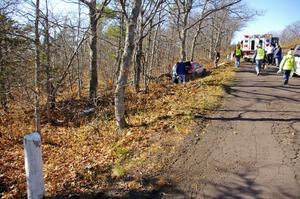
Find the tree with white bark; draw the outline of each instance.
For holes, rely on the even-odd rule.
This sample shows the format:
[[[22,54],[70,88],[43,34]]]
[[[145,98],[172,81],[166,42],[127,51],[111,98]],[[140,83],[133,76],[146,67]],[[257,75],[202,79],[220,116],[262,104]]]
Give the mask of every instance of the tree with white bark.
[[[203,21],[207,18],[214,13],[232,6],[241,2],[243,0],[229,0],[225,1],[215,0],[208,0],[200,1],[186,0],[184,1],[176,0],[171,2],[170,11],[173,21],[177,28],[179,40],[180,40],[180,57],[183,61],[187,59],[186,50],[187,39],[188,31],[195,26]],[[200,10],[201,14],[199,15],[193,15],[194,19],[191,18],[192,12],[196,9]],[[201,24],[200,27],[201,30]]]
[[[138,20],[136,41],[134,53],[134,82],[133,80],[134,87],[136,92],[138,92],[140,88],[140,83],[142,68],[142,61],[144,52],[143,48],[143,44],[144,40],[151,30],[156,27],[157,31],[159,27],[162,22],[161,16],[163,4],[166,0],[159,0],[157,1],[143,1],[142,3],[142,7],[140,11]],[[152,67],[153,63],[153,58],[154,54],[153,49],[155,46],[156,38],[154,38],[153,46],[151,55],[151,59],[150,63],[146,65],[145,63],[144,68],[145,69],[147,69]],[[147,75],[151,75],[150,74],[146,72],[151,70],[145,70],[144,73],[144,78],[147,79]],[[157,14],[159,15],[158,17],[158,21],[154,23],[153,22],[154,19]]]
[[[125,90],[127,86],[129,71],[132,60],[132,57],[135,43],[134,38],[135,40],[135,32],[137,24],[137,19],[140,12],[141,6],[141,0],[133,0],[128,2],[124,0],[125,1],[120,1],[126,25],[126,35],[124,47],[124,52],[122,58],[118,79],[116,84],[115,95],[115,115],[118,127],[121,129],[125,129],[128,125],[125,118]],[[128,11],[128,7],[130,8]]]

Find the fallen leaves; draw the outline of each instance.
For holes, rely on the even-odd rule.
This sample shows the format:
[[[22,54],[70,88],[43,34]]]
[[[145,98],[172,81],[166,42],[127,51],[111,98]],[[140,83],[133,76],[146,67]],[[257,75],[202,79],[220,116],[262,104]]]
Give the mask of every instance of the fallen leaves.
[[[66,194],[80,192],[100,192],[111,188],[134,189],[143,189],[140,179],[144,175],[159,171],[164,166],[163,159],[176,153],[176,147],[198,125],[195,119],[195,115],[203,115],[209,110],[219,105],[223,90],[223,85],[231,79],[234,73],[233,68],[225,67],[220,67],[207,77],[188,82],[184,86],[173,84],[169,81],[154,82],[149,87],[149,93],[141,92],[137,94],[128,89],[126,95],[127,119],[131,127],[122,132],[118,132],[113,117],[114,108],[111,103],[113,99],[113,91],[106,92],[98,106],[95,115],[86,117],[78,114],[89,107],[85,101],[68,101],[58,103],[60,108],[55,113],[58,119],[63,121],[60,126],[44,123],[42,131],[42,148],[47,196],[54,196],[62,191]],[[25,182],[22,140],[24,135],[34,129],[28,117],[29,110],[24,111],[17,111],[9,115],[1,117],[0,124],[0,151],[2,155],[0,159],[0,188],[3,187],[2,194],[3,198],[25,197]],[[163,178],[158,184],[165,185],[169,183]],[[133,180],[127,182],[123,178],[133,176]]]

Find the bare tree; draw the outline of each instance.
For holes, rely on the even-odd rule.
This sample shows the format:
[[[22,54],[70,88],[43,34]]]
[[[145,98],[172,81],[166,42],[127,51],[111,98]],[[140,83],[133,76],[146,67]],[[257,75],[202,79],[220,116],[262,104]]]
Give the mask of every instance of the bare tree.
[[[46,80],[47,98],[47,107],[48,117],[50,113],[50,110],[54,108],[55,106],[55,97],[56,97],[53,92],[54,90],[53,80],[52,73],[52,67],[50,66],[51,62],[50,42],[49,25],[49,15],[48,4],[48,0],[45,0],[46,7],[45,20],[45,33],[44,38],[45,40],[44,45],[46,49],[45,50],[45,58],[46,56],[45,64]]]
[[[139,14],[137,29],[138,29],[137,32],[135,48],[134,65],[134,83],[133,81],[134,87],[136,92],[138,92],[140,87],[140,80],[142,64],[143,52],[143,42],[145,38],[148,34],[155,26],[160,26],[158,25],[162,22],[160,17],[162,9],[159,10],[160,6],[161,7],[165,0],[160,0],[158,1],[144,1],[144,5],[142,5],[142,8]],[[152,22],[157,13],[159,13],[158,22],[154,24]],[[153,60],[150,66],[153,65]]]
[[[171,5],[175,6],[170,8],[170,13],[173,18],[175,25],[176,25],[180,41],[180,57],[182,60],[186,60],[186,44],[187,34],[188,30],[192,28],[196,25],[198,24],[212,14],[228,7],[232,6],[241,2],[243,0],[228,0],[222,3],[222,1],[218,0],[212,0],[204,1],[204,4],[202,1],[186,0],[185,1],[175,0],[175,2]],[[205,7],[209,8],[204,10],[206,11],[192,21],[190,20],[190,16],[193,8],[195,8],[199,9]],[[209,6],[207,5],[209,2]]]
[[[83,54],[78,52],[76,55],[77,63],[77,95],[80,99],[81,96],[82,84],[82,65],[80,56]],[[80,40],[80,36],[81,20],[81,9],[80,0],[78,0],[78,19],[77,36],[77,42],[78,44]]]
[[[179,38],[181,42],[180,49],[180,57],[182,60],[186,60],[186,40],[188,28],[188,21],[190,13],[192,9],[193,4],[193,0],[187,0],[183,1],[177,0],[175,1],[176,5],[176,21],[178,32]]]
[[[35,85],[35,93],[34,91],[35,99],[35,131],[37,132],[41,132],[41,127],[40,108],[40,101],[39,97],[40,91],[39,85],[40,69],[40,35],[39,31],[40,13],[40,1],[38,0],[36,0],[35,15],[35,42],[34,40],[35,46],[35,81],[34,79]]]
[[[300,21],[297,21],[287,26],[286,27],[282,32],[280,35],[281,41],[282,44],[287,46],[291,47],[297,43],[299,43],[300,41]]]
[[[16,9],[18,1],[1,1],[0,4],[0,99],[1,107],[6,111],[10,111],[9,103],[14,102],[15,104],[17,98],[21,96],[19,92],[16,92],[16,90],[21,90],[21,85],[26,85],[22,89],[34,83],[32,76],[33,71],[31,66],[28,61],[30,60],[34,60],[34,54],[31,53],[34,48],[34,39],[30,38],[35,34],[30,34],[31,37],[29,37],[29,31],[34,30],[34,28],[29,30],[22,27],[18,21],[13,20],[13,16],[15,16],[18,10]],[[31,94],[32,88],[28,93],[28,97],[32,98],[35,96]]]
[[[118,79],[116,86],[115,93],[115,115],[118,127],[121,129],[123,129],[127,127],[127,123],[125,119],[125,89],[127,85],[128,76],[129,72],[129,68],[132,60],[132,56],[134,48],[135,43],[134,42],[135,35],[135,31],[137,24],[137,20],[141,7],[141,0],[133,0],[132,5],[131,13],[127,12],[126,5],[125,1],[120,1],[125,18],[126,26],[126,35],[124,51]]]
[[[95,0],[89,0],[91,1],[85,0],[79,0],[87,6],[89,10],[90,26],[90,77],[89,92],[89,96],[90,100],[95,101],[97,97],[98,78],[97,69],[97,28],[98,22],[104,12],[104,10],[108,4],[109,4],[110,0],[105,0],[100,4],[100,8],[97,8],[97,1]]]
[[[196,43],[199,36],[203,27],[202,26],[202,22],[204,21],[200,21],[197,26],[197,29],[193,37],[191,51],[190,56],[192,61],[193,59],[194,61],[195,51]],[[203,4],[203,9],[202,7],[201,16],[200,15],[201,19],[206,11],[207,7],[207,5],[209,0],[205,0]]]
[[[158,53],[157,50],[157,43],[158,33],[160,29],[160,23],[157,24],[154,34],[151,48],[151,52],[149,56],[150,56],[149,61],[146,72],[145,79],[148,80],[147,82],[146,80],[145,91],[149,90],[148,89],[149,79],[150,79],[152,73],[152,69],[154,68],[155,55]],[[158,20],[160,21],[161,17],[161,11],[159,14]]]

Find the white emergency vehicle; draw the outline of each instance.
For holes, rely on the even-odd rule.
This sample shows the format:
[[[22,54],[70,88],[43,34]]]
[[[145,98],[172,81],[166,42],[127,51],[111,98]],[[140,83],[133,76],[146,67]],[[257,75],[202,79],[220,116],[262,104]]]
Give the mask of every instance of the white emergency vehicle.
[[[300,77],[300,44],[295,46],[293,54],[295,58],[296,70],[295,72],[294,70],[294,74],[295,74]]]
[[[243,56],[245,61],[251,61],[259,44],[261,45],[263,49],[266,49],[267,46],[271,45],[271,44],[275,46],[276,43],[279,43],[279,38],[277,37],[273,37],[273,35],[271,34],[267,34],[261,35],[258,34],[254,35],[244,35],[244,37],[242,41],[241,42],[241,48],[243,52]]]

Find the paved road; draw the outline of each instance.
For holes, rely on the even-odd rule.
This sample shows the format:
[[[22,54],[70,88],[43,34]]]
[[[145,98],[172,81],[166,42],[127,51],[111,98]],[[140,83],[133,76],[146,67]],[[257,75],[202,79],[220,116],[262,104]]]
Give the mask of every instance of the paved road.
[[[194,138],[188,143],[190,147],[176,160],[168,172],[171,177],[176,180],[176,192],[174,187],[165,194],[163,198],[200,198],[217,199],[230,198],[281,199],[285,198],[292,199],[300,199],[300,78],[293,78],[288,86],[283,86],[282,76],[275,75],[276,69],[271,67],[262,72],[262,76],[255,76],[254,66],[243,64],[238,71],[234,82],[226,88],[227,93],[224,98],[223,104],[215,113],[208,117],[202,116],[210,122],[205,129],[195,133]]]

